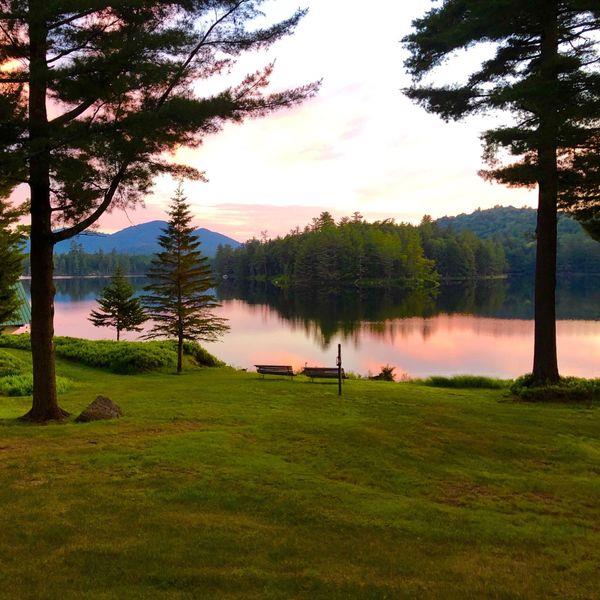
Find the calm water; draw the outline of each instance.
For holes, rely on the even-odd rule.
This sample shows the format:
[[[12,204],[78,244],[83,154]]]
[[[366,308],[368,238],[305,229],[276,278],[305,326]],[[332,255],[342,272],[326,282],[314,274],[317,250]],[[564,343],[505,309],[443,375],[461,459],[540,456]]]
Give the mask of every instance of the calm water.
[[[445,286],[434,295],[421,292],[376,290],[344,293],[306,293],[283,292],[266,286],[228,287],[218,290],[223,305],[219,312],[230,321],[231,331],[220,343],[206,346],[227,363],[248,369],[256,363],[290,364],[297,368],[305,364],[333,366],[338,343],[342,343],[345,369],[365,374],[378,372],[382,365],[389,364],[397,367],[397,372],[415,376],[467,373],[506,377],[521,374],[530,369],[533,341],[533,290],[529,278]],[[558,314],[559,359],[563,373],[582,376],[600,376],[600,278],[588,277],[561,281],[559,287]],[[94,328],[86,319],[107,279],[57,279],[56,318],[56,334],[93,338],[111,338],[111,330]],[[136,278],[131,281],[138,290],[144,285],[144,278]],[[127,337],[136,340],[137,333]]]

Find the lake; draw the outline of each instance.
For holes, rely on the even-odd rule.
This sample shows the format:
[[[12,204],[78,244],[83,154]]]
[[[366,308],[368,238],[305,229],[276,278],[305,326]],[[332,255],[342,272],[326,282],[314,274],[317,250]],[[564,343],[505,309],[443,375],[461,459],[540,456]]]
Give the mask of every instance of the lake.
[[[435,293],[405,290],[354,290],[343,292],[304,292],[282,291],[267,285],[224,286],[216,292],[223,306],[217,311],[229,320],[231,331],[220,343],[206,344],[208,349],[227,363],[237,367],[250,368],[257,363],[291,364],[298,369],[307,363],[316,366],[334,366],[338,343],[342,344],[345,370],[365,375],[378,373],[382,365],[395,365],[398,374],[416,377],[438,374],[450,375],[467,373],[510,378],[530,370],[533,350],[533,291],[530,277],[502,280],[444,285]],[[564,374],[589,377],[600,375],[600,277],[563,278],[558,289],[558,334],[560,367]],[[113,331],[95,328],[87,319],[97,296],[109,280],[98,278],[56,279],[56,334],[99,339],[113,337]],[[132,283],[139,292],[145,283],[145,278],[131,278]],[[139,334],[127,334],[126,339],[137,339]]]

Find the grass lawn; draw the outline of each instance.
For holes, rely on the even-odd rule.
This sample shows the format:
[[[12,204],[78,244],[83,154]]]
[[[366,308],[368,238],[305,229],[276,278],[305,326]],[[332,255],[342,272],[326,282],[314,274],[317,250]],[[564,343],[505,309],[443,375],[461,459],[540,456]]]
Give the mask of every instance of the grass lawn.
[[[63,407],[76,414],[101,392],[122,406],[126,417],[116,422],[38,426],[22,425],[13,420],[28,409],[29,399],[0,398],[0,596],[24,598],[184,598],[188,597],[299,598],[588,598],[599,597],[600,517],[600,406],[525,405],[508,402],[498,390],[437,389],[415,385],[349,381],[340,401],[335,385],[267,379],[226,369],[195,369],[178,376],[167,374],[120,376],[59,361],[59,373],[76,381],[76,386],[61,398]]]

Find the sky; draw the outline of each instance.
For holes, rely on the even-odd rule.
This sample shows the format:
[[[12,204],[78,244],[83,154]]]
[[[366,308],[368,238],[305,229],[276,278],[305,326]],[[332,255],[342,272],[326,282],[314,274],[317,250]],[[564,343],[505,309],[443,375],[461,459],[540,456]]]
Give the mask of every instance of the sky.
[[[318,80],[323,82],[318,96],[298,107],[227,128],[208,138],[200,149],[180,149],[175,157],[207,173],[208,183],[186,182],[185,189],[197,225],[221,232],[243,241],[266,230],[269,236],[282,235],[297,225],[303,226],[324,209],[339,217],[359,211],[368,219],[394,218],[398,221],[418,222],[425,213],[436,217],[500,205],[533,206],[536,199],[533,191],[509,189],[482,181],[477,174],[482,165],[480,134],[487,121],[481,117],[465,122],[448,124],[409,101],[400,90],[411,82],[403,68],[404,50],[399,40],[410,31],[411,23],[431,6],[430,0],[372,0],[367,4],[342,0],[273,0],[265,6],[271,20],[293,13],[299,2],[310,10],[294,35],[281,41],[267,52],[243,57],[234,76],[250,72],[276,58],[273,87],[281,88]],[[114,231],[133,224],[165,218],[165,208],[177,184],[173,180],[161,177],[143,209],[106,215],[100,222],[101,231]],[[437,80],[453,81],[460,78],[470,59],[461,56],[456,63],[441,69]]]

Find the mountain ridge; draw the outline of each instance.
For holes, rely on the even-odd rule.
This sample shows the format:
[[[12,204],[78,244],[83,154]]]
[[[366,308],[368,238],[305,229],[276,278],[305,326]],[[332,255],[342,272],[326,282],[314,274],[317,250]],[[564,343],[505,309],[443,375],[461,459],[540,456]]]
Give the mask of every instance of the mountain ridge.
[[[135,255],[148,255],[156,253],[159,249],[157,239],[168,222],[160,220],[155,220],[137,225],[133,225],[111,234],[100,232],[85,232],[56,245],[55,250],[57,254],[68,253],[73,243],[81,245],[86,253],[93,253],[101,251],[107,253],[114,251],[120,254]],[[204,228],[198,228],[193,232],[199,237],[201,244],[201,249],[208,257],[214,257],[219,245],[228,245],[235,248],[242,244],[229,236]]]

